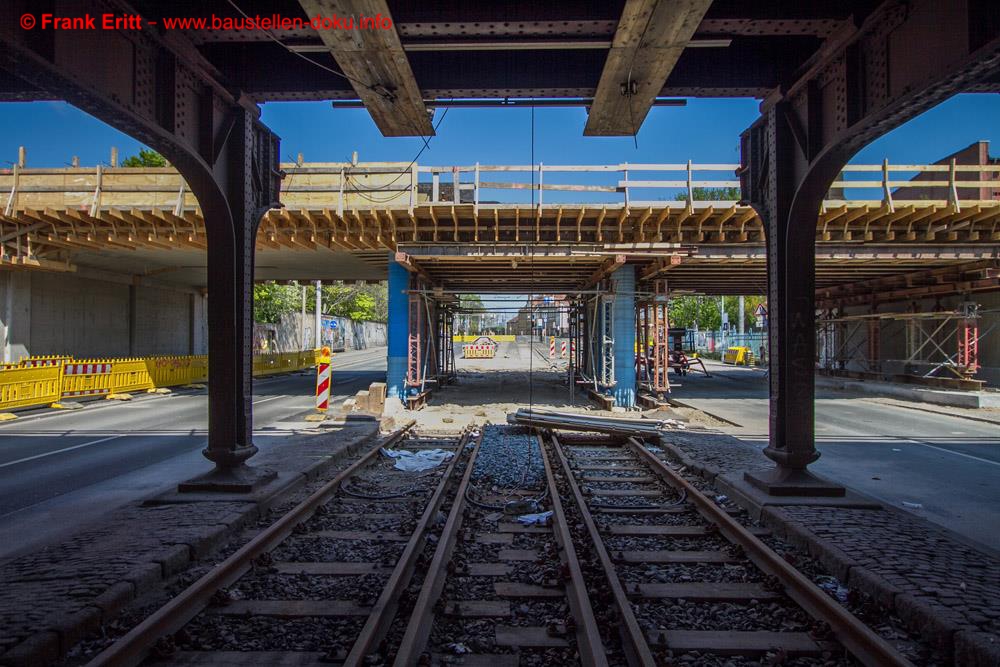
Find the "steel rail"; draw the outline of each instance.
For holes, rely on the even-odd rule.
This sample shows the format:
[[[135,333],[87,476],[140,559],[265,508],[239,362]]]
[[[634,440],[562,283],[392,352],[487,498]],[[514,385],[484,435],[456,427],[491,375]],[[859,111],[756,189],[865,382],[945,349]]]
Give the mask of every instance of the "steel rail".
[[[344,662],[344,666],[362,665],[371,649],[385,638],[397,611],[399,599],[408,584],[413,572],[414,566],[426,542],[426,533],[434,519],[444,499],[446,489],[459,460],[463,454],[471,432],[467,428],[461,435],[456,451],[418,522],[413,533],[380,595],[373,607],[364,626]],[[482,436],[481,430],[476,443],[477,452]]]
[[[565,583],[567,601],[577,625],[577,649],[584,667],[605,667],[609,664],[583,576],[582,571],[556,484],[551,464],[545,449],[541,435],[537,436],[549,488],[553,514],[553,531],[557,542],[562,548],[562,556],[569,570],[570,580]]]
[[[912,663],[903,656],[881,637],[750,532],[698,489],[643,446],[636,438],[628,438],[628,446],[647,463],[669,485],[686,492],[688,500],[693,503],[705,519],[714,523],[726,538],[742,547],[748,558],[764,572],[777,578],[784,585],[784,592],[810,615],[829,624],[836,638],[862,663],[871,667],[914,667]]]
[[[403,636],[397,648],[394,667],[413,667],[417,664],[429,638],[434,616],[433,608],[441,593],[447,576],[447,569],[456,540],[464,518],[467,491],[482,439],[481,433],[471,454],[453,502],[423,583]]]
[[[657,663],[653,656],[646,639],[639,625],[626,593],[621,584],[615,567],[605,546],[568,461],[556,434],[551,434],[553,449],[558,457],[572,492],[573,497],[605,574],[621,619],[619,629],[630,664],[646,667],[656,667]]]
[[[234,583],[250,570],[257,557],[272,550],[290,535],[298,524],[306,520],[339,489],[341,484],[376,457],[381,449],[399,440],[416,422],[412,420],[381,440],[359,459],[262,532],[233,554],[196,581],[87,663],[87,667],[130,666],[139,664],[156,641],[179,630],[206,607],[216,591]]]

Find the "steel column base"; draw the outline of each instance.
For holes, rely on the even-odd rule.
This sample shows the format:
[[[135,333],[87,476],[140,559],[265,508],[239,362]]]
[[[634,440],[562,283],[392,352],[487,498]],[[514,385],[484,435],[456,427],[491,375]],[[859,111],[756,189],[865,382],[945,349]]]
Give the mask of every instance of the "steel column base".
[[[275,471],[250,466],[241,463],[237,465],[224,467],[217,464],[215,469],[178,485],[178,493],[238,493],[243,494],[255,491],[276,478],[277,474]]]
[[[841,497],[845,496],[846,491],[844,487],[829,482],[816,477],[806,470],[789,468],[779,466],[770,470],[753,473],[744,473],[744,480],[760,491],[772,496]]]

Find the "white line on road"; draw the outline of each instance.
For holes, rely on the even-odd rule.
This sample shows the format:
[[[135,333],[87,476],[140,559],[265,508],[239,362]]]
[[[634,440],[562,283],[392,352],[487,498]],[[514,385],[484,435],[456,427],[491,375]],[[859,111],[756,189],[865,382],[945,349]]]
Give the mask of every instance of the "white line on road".
[[[990,464],[1000,466],[1000,462],[979,457],[951,450],[931,444],[907,439],[906,442],[910,442],[914,444],[933,449],[946,453],[955,455]]]
[[[40,454],[1,464],[0,468],[3,468],[38,459],[82,448],[120,438],[124,437],[128,434],[120,434],[92,441],[50,452]]]
[[[275,396],[255,401],[253,401],[253,405],[255,405],[266,402],[282,398],[286,398],[288,396],[280,395]]]

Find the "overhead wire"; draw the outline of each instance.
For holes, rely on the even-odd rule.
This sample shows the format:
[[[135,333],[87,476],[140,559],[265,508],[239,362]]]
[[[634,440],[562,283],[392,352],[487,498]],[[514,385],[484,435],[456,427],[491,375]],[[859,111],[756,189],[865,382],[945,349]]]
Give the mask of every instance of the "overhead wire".
[[[274,42],[290,53],[327,72],[368,89],[389,100],[395,99],[388,91],[381,90],[376,85],[362,81],[343,72],[334,69],[319,62],[292,48],[283,42],[272,32],[269,29],[261,28],[261,32]],[[246,19],[253,19],[242,8],[238,6],[234,0],[227,0],[228,4],[230,5]]]

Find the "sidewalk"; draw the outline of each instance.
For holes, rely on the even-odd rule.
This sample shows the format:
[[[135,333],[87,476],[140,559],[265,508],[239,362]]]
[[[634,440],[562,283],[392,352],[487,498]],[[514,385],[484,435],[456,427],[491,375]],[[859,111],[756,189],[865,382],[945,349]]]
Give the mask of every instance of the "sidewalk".
[[[1000,665],[1000,555],[974,546],[927,521],[876,503],[849,508],[806,502],[790,506],[771,505],[757,506],[738,490],[744,472],[770,468],[774,465],[754,446],[727,435],[705,431],[671,432],[663,437],[666,454],[713,482],[716,489],[748,508],[779,535],[816,558],[852,590],[872,596],[894,610],[908,626],[939,646],[961,666]]]
[[[251,463],[278,472],[277,479],[259,492],[247,496],[169,493],[126,506],[109,514],[100,524],[82,531],[66,541],[0,565],[0,666],[43,665],[56,661],[86,634],[96,631],[135,598],[158,587],[165,580],[221,546],[241,528],[257,518],[282,497],[320,475],[340,455],[363,445],[377,435],[378,425],[374,420],[352,419],[338,425],[329,424],[317,429],[317,423],[282,422],[281,428],[296,430],[279,444],[261,451]]]

